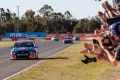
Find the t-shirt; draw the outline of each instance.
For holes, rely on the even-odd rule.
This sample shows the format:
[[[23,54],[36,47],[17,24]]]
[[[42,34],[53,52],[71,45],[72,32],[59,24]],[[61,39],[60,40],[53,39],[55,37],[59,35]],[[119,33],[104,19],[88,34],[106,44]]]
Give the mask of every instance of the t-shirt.
[[[113,4],[114,9],[120,1],[120,0],[112,0]]]
[[[107,19],[106,21],[109,26],[115,23],[120,22],[120,17],[116,17],[116,18]]]

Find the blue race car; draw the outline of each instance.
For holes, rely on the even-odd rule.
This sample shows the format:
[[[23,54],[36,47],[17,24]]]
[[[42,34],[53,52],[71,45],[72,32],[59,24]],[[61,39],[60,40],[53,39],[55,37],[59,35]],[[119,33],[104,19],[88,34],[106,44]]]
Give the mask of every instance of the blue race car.
[[[35,42],[34,41],[26,40],[22,40],[20,41],[16,41],[13,47],[12,48],[10,53],[11,55],[10,59],[12,60],[21,59],[38,59],[38,54],[36,48],[38,47],[35,46]]]

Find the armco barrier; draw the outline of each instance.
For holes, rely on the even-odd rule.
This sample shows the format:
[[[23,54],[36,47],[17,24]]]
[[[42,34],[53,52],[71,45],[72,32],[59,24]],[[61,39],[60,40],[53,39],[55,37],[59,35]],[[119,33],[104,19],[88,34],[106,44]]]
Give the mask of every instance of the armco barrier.
[[[51,36],[47,36],[46,38],[45,36],[45,40],[51,40]]]
[[[100,35],[88,34],[80,34],[80,40],[88,40],[97,39],[101,39]]]
[[[12,41],[11,38],[1,38],[1,41]]]
[[[19,39],[17,38],[11,38],[12,41],[17,41]]]
[[[98,39],[98,40],[102,38],[100,37],[80,37],[80,40],[87,40]]]
[[[39,38],[11,38],[12,41],[23,40],[35,40]]]

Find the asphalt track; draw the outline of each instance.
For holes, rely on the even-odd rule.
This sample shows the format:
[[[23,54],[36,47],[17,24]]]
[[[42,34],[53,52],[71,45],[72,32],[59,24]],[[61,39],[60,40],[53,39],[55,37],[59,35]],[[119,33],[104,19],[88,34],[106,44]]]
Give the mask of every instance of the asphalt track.
[[[41,60],[48,59],[52,59],[50,58],[46,58],[56,53],[57,52],[62,50],[71,45],[69,44],[64,44],[61,42],[49,41],[47,42],[36,42],[38,46],[39,59],[37,60],[10,60],[10,47],[8,47],[0,48],[0,80],[2,80],[7,77],[20,71],[28,67],[29,67],[34,64]],[[53,58],[56,59],[58,58]]]

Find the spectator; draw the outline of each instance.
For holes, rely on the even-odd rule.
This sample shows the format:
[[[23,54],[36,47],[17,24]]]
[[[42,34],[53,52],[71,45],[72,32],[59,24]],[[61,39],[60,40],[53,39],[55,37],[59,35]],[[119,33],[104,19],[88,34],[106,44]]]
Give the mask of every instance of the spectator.
[[[115,9],[117,5],[120,1],[120,0],[112,0],[113,6]]]
[[[110,26],[110,30],[112,38],[111,40],[113,44],[113,48],[111,49],[115,49],[115,50],[114,54],[111,54],[111,51],[110,51],[103,46],[105,45],[101,44],[101,46],[102,50],[106,52],[107,55],[109,60],[111,63],[112,64],[116,66],[120,66],[120,23],[115,23],[117,24],[112,24],[114,25]]]

